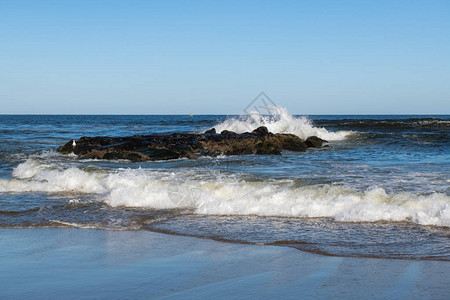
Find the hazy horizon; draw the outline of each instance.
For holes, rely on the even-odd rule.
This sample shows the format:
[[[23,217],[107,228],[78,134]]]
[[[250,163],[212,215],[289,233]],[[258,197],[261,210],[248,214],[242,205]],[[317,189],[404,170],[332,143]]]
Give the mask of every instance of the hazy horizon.
[[[239,114],[223,114],[207,113],[197,114],[183,113],[179,113],[169,114],[171,113],[163,114],[141,114],[133,113],[125,114],[115,113],[105,114],[83,113],[74,114],[58,113],[51,113],[53,114],[45,113],[0,113],[0,115],[5,116],[24,116],[28,115],[33,116],[37,116],[41,115],[46,116],[240,116],[244,115],[243,113]],[[299,114],[293,113],[292,116],[450,116],[450,114],[435,114],[431,113],[427,114],[414,114],[410,113],[400,114],[345,114]],[[269,115],[267,114],[261,114],[264,115]]]

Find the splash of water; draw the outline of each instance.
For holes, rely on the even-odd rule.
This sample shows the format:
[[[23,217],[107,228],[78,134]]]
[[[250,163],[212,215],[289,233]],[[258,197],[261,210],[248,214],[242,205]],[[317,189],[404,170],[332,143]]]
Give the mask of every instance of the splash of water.
[[[253,112],[248,116],[237,118],[230,118],[214,126],[217,132],[225,130],[233,131],[238,133],[249,132],[261,126],[266,126],[271,133],[283,133],[294,134],[303,139],[312,136],[316,136],[329,141],[342,140],[354,132],[350,131],[341,131],[331,132],[324,128],[314,127],[311,120],[306,117],[296,117],[288,113],[287,109],[282,107],[272,107],[270,111],[274,114],[269,116],[262,115],[257,112]]]

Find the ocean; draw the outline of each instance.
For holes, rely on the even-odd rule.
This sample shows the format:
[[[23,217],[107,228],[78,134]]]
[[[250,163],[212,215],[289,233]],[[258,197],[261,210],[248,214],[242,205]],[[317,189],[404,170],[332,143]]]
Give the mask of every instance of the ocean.
[[[450,115],[325,115],[295,116],[280,108],[273,116],[177,115],[0,115],[0,228],[74,228],[110,231],[151,231],[171,235],[192,236],[228,243],[272,245],[332,256],[385,258],[450,261]],[[274,133],[291,133],[303,138],[314,135],[329,141],[328,147],[300,152],[285,152],[281,155],[224,156],[145,162],[81,159],[73,155],[65,156],[54,151],[59,146],[84,136],[121,136],[155,134],[168,134],[176,132],[203,132],[213,127],[219,132],[226,129],[237,132],[249,131],[263,125]]]

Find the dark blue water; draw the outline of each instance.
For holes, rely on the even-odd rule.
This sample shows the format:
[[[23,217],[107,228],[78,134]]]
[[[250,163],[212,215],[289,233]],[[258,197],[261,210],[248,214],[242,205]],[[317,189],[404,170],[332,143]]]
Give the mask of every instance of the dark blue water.
[[[43,227],[68,227],[113,230],[151,230],[169,233],[213,238],[223,241],[281,245],[330,255],[450,260],[450,116],[311,116],[307,118],[285,114],[257,119],[235,116],[98,116],[0,115],[0,227],[8,228]],[[82,160],[73,155],[64,156],[55,152],[56,148],[70,140],[86,136],[119,136],[184,132],[202,132],[210,128],[246,131],[264,124],[273,132],[295,133],[301,137],[316,135],[329,141],[329,147],[299,153],[286,151],[281,156],[225,156],[150,162]]]

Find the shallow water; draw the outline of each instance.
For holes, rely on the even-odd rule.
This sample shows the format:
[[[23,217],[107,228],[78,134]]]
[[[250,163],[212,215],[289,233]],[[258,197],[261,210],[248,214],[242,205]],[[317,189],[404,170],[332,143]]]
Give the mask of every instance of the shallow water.
[[[44,229],[0,229],[0,299],[51,299],[70,298],[145,299],[240,299],[244,298],[271,299],[326,299],[338,297],[348,299],[446,299],[449,293],[448,276],[449,262],[330,257],[307,253],[284,247],[244,245],[217,242],[209,240],[166,235],[145,231],[118,231],[48,228]]]
[[[56,116],[47,115],[0,116],[0,228],[47,227],[68,227],[110,230],[153,230],[167,233],[197,236],[232,242],[282,245],[306,251],[331,255],[439,260],[450,260],[450,116],[292,116],[282,108],[275,117],[203,116]],[[201,132],[212,127],[242,132],[251,130],[263,124],[273,132],[292,133],[302,137],[317,135],[329,141],[329,147],[300,153],[286,152],[279,156],[255,156],[207,157],[194,160],[183,159],[170,161],[142,162],[85,160],[56,153],[54,149],[70,140],[86,136],[117,136],[141,134],[163,134],[177,132]]]

